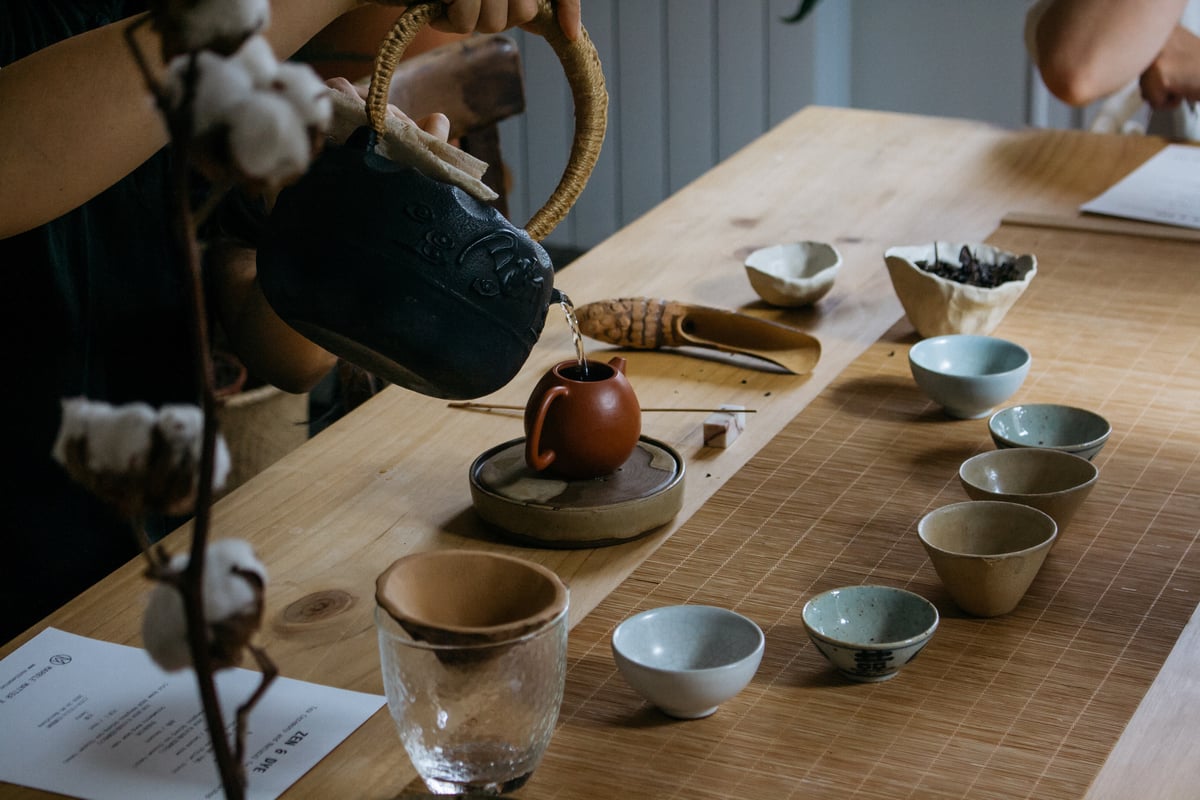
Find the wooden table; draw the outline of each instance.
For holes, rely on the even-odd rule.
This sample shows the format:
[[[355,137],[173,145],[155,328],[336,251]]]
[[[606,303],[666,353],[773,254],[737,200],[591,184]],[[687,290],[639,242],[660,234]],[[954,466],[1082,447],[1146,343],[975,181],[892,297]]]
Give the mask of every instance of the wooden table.
[[[948,466],[987,443],[977,424],[946,422],[905,378],[904,354],[911,335],[882,266],[881,251],[892,244],[984,239],[1013,211],[1062,219],[1163,146],[1159,140],[1061,131],[1008,132],[972,122],[813,107],[794,116],[574,263],[557,282],[579,304],[608,297],[653,296],[742,310],[802,326],[821,338],[824,355],[811,377],[784,375],[750,359],[677,352],[628,352],[629,375],[645,407],[739,404],[755,409],[746,432],[727,450],[702,447],[702,414],[645,414],[644,433],[675,446],[688,465],[683,510],[674,522],[640,541],[594,550],[558,551],[513,547],[485,528],[472,512],[465,473],[477,454],[522,432],[517,415],[463,411],[399,389],[386,391],[218,503],[215,531],[252,540],[273,576],[262,642],[287,676],[363,691],[382,692],[372,620],[374,576],[400,554],[439,546],[509,550],[554,567],[572,588],[571,662],[562,722],[544,764],[520,796],[763,796],[765,775],[776,795],[857,796],[984,796],[991,763],[1020,776],[1026,765],[999,758],[1032,743],[963,722],[977,712],[1023,719],[978,693],[955,728],[907,725],[945,703],[963,652],[979,659],[971,675],[992,675],[1031,647],[1027,634],[1057,606],[1035,588],[1018,613],[983,625],[956,615],[910,538],[919,510],[956,497]],[[1144,456],[1146,470],[1113,484],[1105,461],[1101,487],[1073,526],[1085,531],[1105,509],[1141,508],[1142,479],[1171,477],[1160,512],[1192,538],[1196,532],[1196,312],[1185,303],[1196,279],[1176,291],[1140,272],[1126,277],[1119,258],[1058,267],[1072,253],[1140,252],[1143,238],[1006,225],[995,241],[1039,253],[1044,270],[999,333],[1025,342],[1074,343],[1048,360],[1040,355],[1019,399],[1075,398],[1136,427],[1119,429],[1110,450]],[[616,678],[606,642],[613,625],[636,607],[713,597],[754,617],[768,630],[768,660],[750,688],[708,720],[678,725],[648,709]],[[834,679],[804,639],[796,613],[809,591],[868,578],[915,587],[937,601],[947,619],[935,642],[910,673],[882,687],[851,687]],[[1038,797],[1079,796],[1099,770],[1093,796],[1121,797],[1122,780],[1140,779],[1146,741],[1179,743],[1156,726],[1178,708],[1159,698],[1189,684],[1173,666],[1195,649],[1191,628],[1148,694],[1148,687],[1197,601],[1152,577],[1170,603],[1146,606],[1165,627],[1134,677],[1122,673],[1122,705],[1106,717],[1108,739],[1093,745],[1069,779],[1035,785]],[[288,792],[287,797],[390,797],[419,790],[383,710]],[[836,287],[815,311],[773,311],[757,304],[740,265],[745,254],[762,245],[810,238],[835,242],[846,261]],[[45,626],[136,645],[145,585],[135,561],[0,650],[4,655]],[[519,405],[546,367],[573,354],[564,320],[554,314],[523,373],[489,400]],[[839,727],[833,739],[814,738],[808,721],[852,708],[856,720],[882,713],[890,738],[885,749],[870,745],[873,728]],[[1196,244],[1158,240],[1148,265],[1195,260]],[[1082,394],[1096,374],[1151,410],[1124,417],[1123,394]],[[1072,763],[1076,730],[1097,720],[1085,716],[1059,739],[1052,763]],[[1173,449],[1161,475],[1154,467],[1164,441],[1190,446],[1191,462]],[[930,753],[918,782],[897,753]],[[1147,776],[1164,784],[1180,773],[1167,755]],[[1145,398],[1137,394],[1166,362],[1172,371]],[[1152,358],[1109,333],[1131,328]],[[1142,625],[1121,642],[1119,657],[1137,652]],[[1132,714],[1134,720],[1102,771],[1098,767]],[[0,786],[0,797],[43,796],[20,787]],[[1180,556],[1171,575],[1191,576],[1195,565]],[[1069,536],[1049,564],[1067,564]],[[1089,339],[1073,338],[1077,320],[1088,321]],[[1094,304],[1061,312],[1076,294]],[[997,796],[1015,796],[1026,787],[1018,780]],[[1092,691],[1117,685],[1110,670]],[[1075,635],[1086,626],[1056,620]],[[1091,672],[1069,672],[1087,687]],[[978,650],[992,628],[1003,633]]]

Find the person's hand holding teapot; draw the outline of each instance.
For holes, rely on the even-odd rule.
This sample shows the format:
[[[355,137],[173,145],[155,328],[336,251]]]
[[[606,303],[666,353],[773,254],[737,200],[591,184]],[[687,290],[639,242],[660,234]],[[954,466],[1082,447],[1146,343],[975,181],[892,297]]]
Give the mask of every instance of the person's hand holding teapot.
[[[450,125],[448,118],[443,113],[434,113],[420,120],[413,120],[396,106],[389,104],[387,107],[389,116],[414,124],[426,132],[444,141],[448,140]],[[355,99],[364,105],[367,95],[367,87],[362,85],[355,85],[345,78],[337,77],[324,82],[329,88]]]
[[[432,21],[429,27],[450,33],[466,34],[475,33],[494,33],[524,25],[534,18],[538,10],[540,0],[442,0],[446,13]],[[557,0],[554,7],[559,26],[569,41],[575,41],[582,32],[581,11],[581,0]],[[449,121],[444,114],[436,113],[415,122],[424,131],[446,141],[449,134]],[[335,77],[326,81],[328,87],[366,103],[367,91],[366,85],[357,85],[343,77]],[[387,0],[362,0],[364,4],[403,6],[410,3]],[[389,115],[410,122],[414,122],[396,106],[388,105]]]
[[[260,237],[257,262],[259,285],[274,311],[293,328],[328,351],[395,384],[432,397],[467,400],[497,391],[517,374],[540,336],[549,308],[563,299],[553,286],[554,268],[550,257],[538,243],[559,223],[578,197],[597,160],[606,126],[608,96],[595,47],[578,22],[579,0],[452,0],[444,3],[409,7],[395,22],[377,52],[365,104],[366,116],[337,140],[345,144],[324,148],[304,175],[279,193]],[[452,28],[485,30],[525,23],[548,42],[562,63],[576,108],[575,133],[563,179],[524,229],[515,225],[486,201],[489,188],[464,166],[451,169],[461,153],[436,136],[394,117],[387,104],[390,79],[419,27],[439,20]],[[334,81],[334,133],[340,120],[359,120],[361,95]],[[437,131],[440,119],[426,124]]]
[[[513,27],[523,26],[535,17],[540,0],[442,0],[446,10],[446,14],[431,22],[429,26],[442,31],[456,33],[497,33]],[[560,27],[569,41],[575,41],[581,33],[581,0],[558,0],[555,5],[555,11]],[[383,5],[404,6],[411,4],[406,0],[369,0]]]

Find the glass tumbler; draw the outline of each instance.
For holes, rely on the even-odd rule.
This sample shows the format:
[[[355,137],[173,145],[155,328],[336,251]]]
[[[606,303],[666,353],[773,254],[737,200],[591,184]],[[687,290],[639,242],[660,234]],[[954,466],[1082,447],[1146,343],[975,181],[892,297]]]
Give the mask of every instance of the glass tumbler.
[[[568,623],[566,608],[540,627],[509,639],[485,643],[445,644],[413,639],[387,612],[377,607],[375,616],[387,702],[401,740],[419,776],[433,794],[502,794],[522,787],[536,767],[551,739],[563,697]]]

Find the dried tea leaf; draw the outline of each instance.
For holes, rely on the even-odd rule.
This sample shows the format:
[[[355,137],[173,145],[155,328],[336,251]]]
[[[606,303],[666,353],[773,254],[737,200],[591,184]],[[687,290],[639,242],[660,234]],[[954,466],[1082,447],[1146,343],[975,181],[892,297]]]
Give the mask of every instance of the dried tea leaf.
[[[964,244],[959,253],[959,263],[955,264],[939,259],[933,262],[923,261],[915,261],[916,265],[925,271],[945,279],[984,288],[994,288],[1005,282],[1020,280],[1021,276],[1017,268],[1015,260],[1008,259],[993,263],[982,261]]]

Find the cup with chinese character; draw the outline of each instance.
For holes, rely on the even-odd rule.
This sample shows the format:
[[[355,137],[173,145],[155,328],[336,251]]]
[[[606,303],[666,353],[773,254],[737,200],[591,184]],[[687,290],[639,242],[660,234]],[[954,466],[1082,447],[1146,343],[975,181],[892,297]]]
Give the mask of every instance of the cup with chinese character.
[[[553,733],[564,691],[567,631],[567,589],[557,575],[541,565],[499,553],[451,550],[415,554],[396,561],[377,580],[376,622],[384,683],[389,709],[406,752],[426,786],[434,794],[504,794],[523,786],[539,763]]]
[[[801,611],[802,621],[812,643],[844,677],[857,682],[879,682],[889,680],[914,659],[930,641],[939,624],[939,615],[935,606],[923,597],[910,591],[883,585],[854,585],[828,590],[810,598]]]

